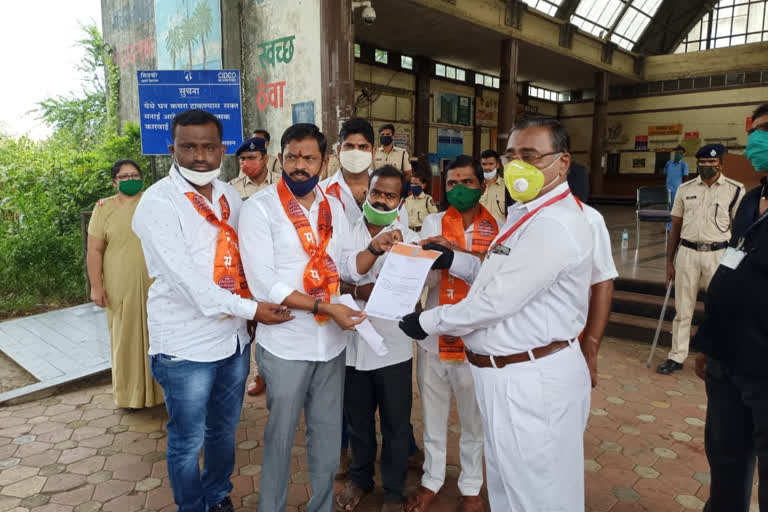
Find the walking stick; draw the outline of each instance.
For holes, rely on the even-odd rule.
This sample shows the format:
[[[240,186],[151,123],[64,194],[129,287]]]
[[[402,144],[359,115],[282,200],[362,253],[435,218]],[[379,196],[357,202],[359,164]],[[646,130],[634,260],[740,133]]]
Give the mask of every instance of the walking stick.
[[[663,321],[670,295],[673,283],[671,279],[668,287],[663,304],[659,321],[655,333],[651,349],[646,365],[647,368],[650,368],[652,359],[657,345]]]

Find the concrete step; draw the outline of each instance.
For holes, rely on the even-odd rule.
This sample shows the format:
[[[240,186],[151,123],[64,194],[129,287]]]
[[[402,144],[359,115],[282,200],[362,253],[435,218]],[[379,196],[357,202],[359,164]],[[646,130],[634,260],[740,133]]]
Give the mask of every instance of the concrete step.
[[[656,322],[660,315],[664,300],[664,296],[618,290],[614,292],[612,308],[613,312],[635,316],[652,318]],[[704,317],[704,306],[703,302],[697,302],[694,310],[693,321],[694,326],[700,324]],[[664,319],[671,322],[676,314],[675,301],[672,295],[668,303]]]
[[[658,322],[658,318],[653,318],[623,313],[611,312],[606,330],[606,336],[632,339],[648,343],[652,343],[655,332]],[[671,342],[672,321],[663,321],[659,339],[659,345],[669,346]],[[691,329],[691,336],[695,335],[698,326],[693,325]]]
[[[663,299],[666,293],[667,288],[663,282],[655,281],[650,281],[638,279],[622,278],[617,278],[614,282],[614,287],[616,291],[622,291],[659,296]],[[701,302],[705,302],[705,293],[702,289],[697,295],[697,301]],[[675,290],[673,285],[670,298],[674,297]]]

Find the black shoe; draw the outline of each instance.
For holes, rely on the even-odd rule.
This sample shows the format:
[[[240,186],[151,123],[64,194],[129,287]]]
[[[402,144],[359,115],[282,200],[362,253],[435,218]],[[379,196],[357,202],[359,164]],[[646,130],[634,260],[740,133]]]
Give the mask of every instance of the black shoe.
[[[209,507],[208,512],[234,512],[234,508],[230,498],[227,497],[217,505],[212,507]]]
[[[667,361],[659,366],[657,370],[658,373],[668,375],[672,374],[675,371],[681,370],[683,368],[683,364],[670,359],[667,360]]]

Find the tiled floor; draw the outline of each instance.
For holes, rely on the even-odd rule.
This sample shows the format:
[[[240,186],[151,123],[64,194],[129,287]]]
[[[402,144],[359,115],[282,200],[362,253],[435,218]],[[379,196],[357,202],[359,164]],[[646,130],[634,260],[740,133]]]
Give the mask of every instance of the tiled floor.
[[[57,512],[174,510],[165,461],[166,434],[164,428],[166,416],[162,407],[129,414],[114,407],[108,382],[37,401],[0,408],[0,512]],[[657,375],[643,365],[649,346],[610,339],[604,342],[600,363],[600,383],[593,393],[592,413],[585,439],[586,510],[590,512],[622,512],[631,511],[676,512],[700,509],[708,494],[708,467],[703,451],[703,422],[706,404],[702,382],[695,377],[689,365],[673,377]],[[263,397],[247,398],[237,436],[238,447],[233,496],[239,511],[256,510],[262,452],[263,432],[268,415]],[[304,433],[302,429],[296,437],[291,465],[292,479],[288,494],[289,511],[303,510],[309,495]],[[448,478],[434,512],[455,510],[459,428],[455,407],[451,414],[449,434]],[[421,436],[421,404],[416,394],[412,413],[417,439]],[[367,498],[358,511],[375,511],[381,497],[380,491]],[[419,475],[411,470],[408,479],[409,488],[418,485]]]

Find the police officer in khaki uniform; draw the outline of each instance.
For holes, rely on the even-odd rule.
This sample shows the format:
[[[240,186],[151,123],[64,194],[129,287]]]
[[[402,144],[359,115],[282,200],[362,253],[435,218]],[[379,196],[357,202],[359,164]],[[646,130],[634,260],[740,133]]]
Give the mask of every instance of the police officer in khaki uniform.
[[[282,169],[277,157],[271,154],[268,154],[266,165],[268,171],[272,177],[273,182],[278,182],[282,175]],[[252,137],[256,138],[260,138],[264,140],[264,144],[267,151],[270,145],[271,136],[268,131],[262,129],[258,129],[253,131]]]
[[[667,286],[673,278],[675,283],[675,303],[676,315],[673,322],[672,345],[667,361],[658,367],[658,373],[669,374],[681,369],[688,354],[691,322],[699,289],[706,289],[719,264],[723,253],[731,237],[732,220],[744,195],[744,186],[740,183],[725,177],[721,172],[723,163],[722,156],[726,149],[722,144],[710,144],[702,147],[696,154],[698,177],[681,185],[677,192],[671,214],[671,227],[669,244],[667,250]]]
[[[254,137],[243,142],[236,152],[240,163],[240,175],[229,182],[236,190],[243,200],[276,181],[273,174],[268,171],[268,160],[265,142],[262,138]]]
[[[411,178],[410,187],[410,195],[406,198],[405,205],[408,215],[410,229],[417,232],[421,230],[425,217],[430,214],[438,212],[438,209],[433,200],[432,196],[425,192],[429,186],[429,180],[426,176],[420,175],[415,175]]]
[[[376,151],[374,159],[374,170],[387,165],[391,165],[395,167],[406,175],[406,178],[409,183],[412,176],[412,169],[408,152],[403,149],[394,146],[393,139],[395,131],[393,124],[385,124],[379,130],[379,138],[381,146]]]
[[[483,170],[486,187],[485,191],[481,197],[480,204],[490,211],[490,212],[502,226],[506,219],[505,190],[506,190],[502,176],[502,167],[500,158],[497,152],[487,149],[481,153],[481,163]]]

